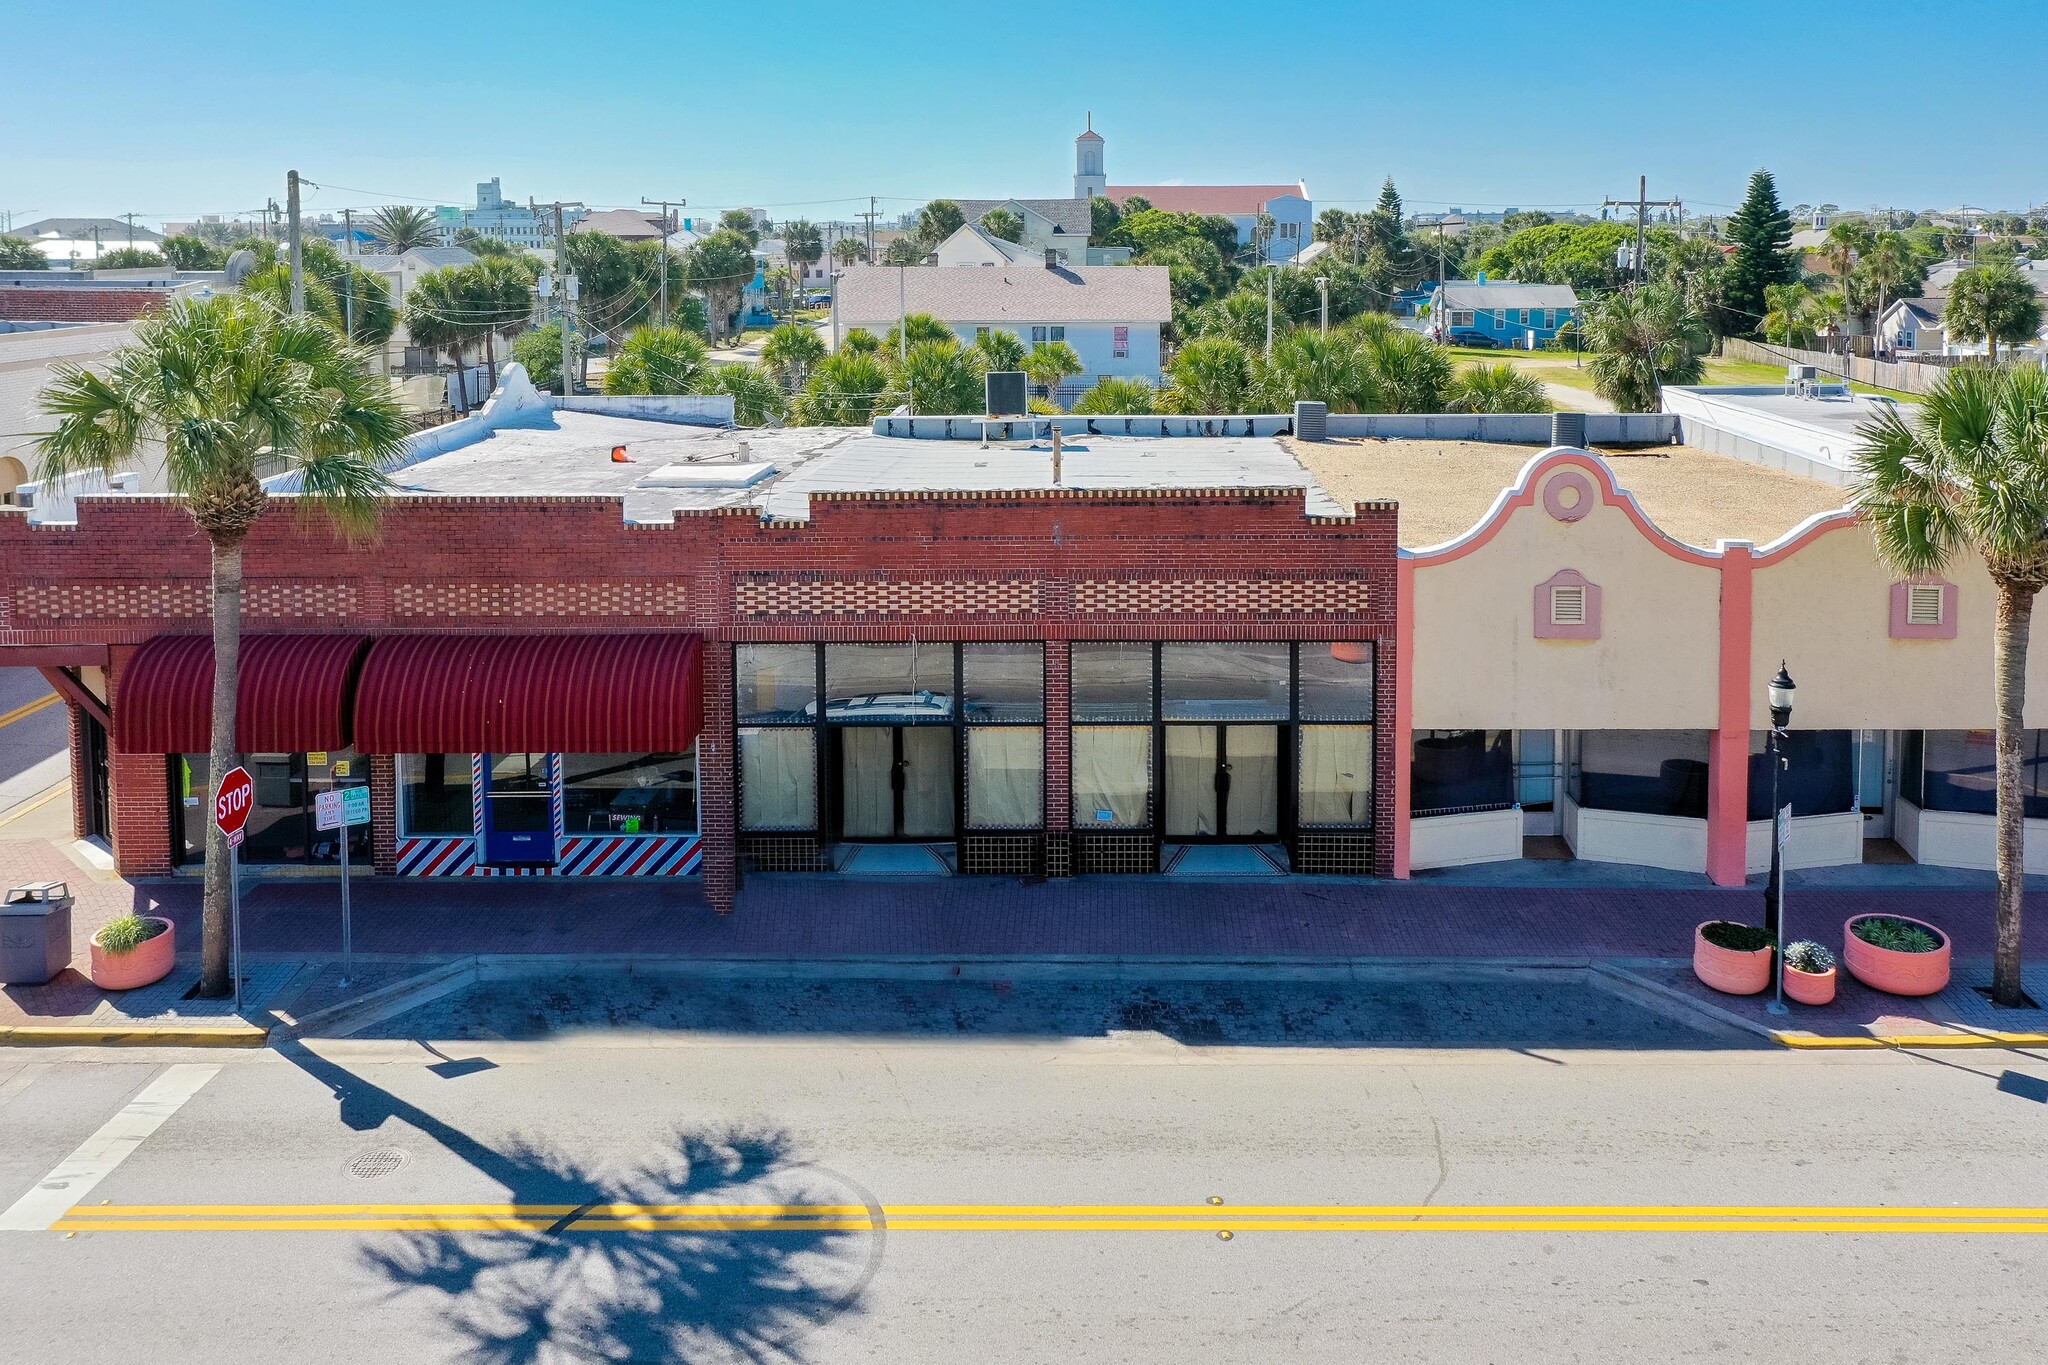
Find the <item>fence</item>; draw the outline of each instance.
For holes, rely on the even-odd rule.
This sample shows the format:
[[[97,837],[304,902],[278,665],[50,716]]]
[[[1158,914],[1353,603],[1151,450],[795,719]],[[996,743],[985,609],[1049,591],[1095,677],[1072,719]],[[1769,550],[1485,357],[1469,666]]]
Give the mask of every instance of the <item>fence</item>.
[[[1965,358],[1943,357],[1938,361],[1883,361],[1860,356],[1763,345],[1734,338],[1724,340],[1723,355],[1730,359],[1779,366],[1798,364],[1815,366],[1824,374],[1846,378],[1862,384],[1915,394],[1927,394],[1946,368]]]

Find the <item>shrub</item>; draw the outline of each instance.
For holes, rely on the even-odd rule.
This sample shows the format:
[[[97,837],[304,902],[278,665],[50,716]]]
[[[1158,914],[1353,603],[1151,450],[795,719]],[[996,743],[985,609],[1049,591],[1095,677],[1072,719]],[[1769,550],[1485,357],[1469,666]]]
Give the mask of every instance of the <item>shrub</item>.
[[[1715,921],[1704,925],[1700,932],[1707,942],[1717,947],[1737,952],[1752,952],[1770,947],[1773,941],[1768,931],[1759,927],[1727,921]]]
[[[1931,952],[1940,949],[1942,941],[1937,935],[1920,926],[1889,916],[1871,916],[1854,922],[1853,932],[1866,943],[1886,950],[1911,953]]]
[[[1812,941],[1799,941],[1791,944],[1785,949],[1784,962],[1787,968],[1814,974],[1823,974],[1833,969],[1836,964],[1834,955],[1822,945]]]
[[[162,934],[168,926],[163,920],[130,914],[112,921],[98,932],[97,941],[103,950],[116,955],[122,955],[133,951],[142,944]]]

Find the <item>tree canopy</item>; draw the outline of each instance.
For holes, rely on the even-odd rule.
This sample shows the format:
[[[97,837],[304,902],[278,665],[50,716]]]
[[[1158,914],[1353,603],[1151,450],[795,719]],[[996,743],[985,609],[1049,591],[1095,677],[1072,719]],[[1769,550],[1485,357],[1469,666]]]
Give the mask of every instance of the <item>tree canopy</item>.
[[[1800,273],[1797,258],[1788,250],[1793,230],[1790,216],[1780,207],[1773,177],[1767,170],[1758,170],[1751,176],[1743,204],[1727,223],[1727,236],[1734,246],[1725,288],[1725,305],[1739,320],[1740,334],[1754,335],[1769,309],[1765,292],[1770,286],[1795,283]]]
[[[1943,326],[1952,340],[1985,340],[1990,357],[1995,362],[1999,344],[2017,345],[2033,341],[2042,325],[2042,304],[2030,281],[2014,265],[2002,263],[1970,267],[1960,272],[1951,283],[1949,296],[1943,311]]]

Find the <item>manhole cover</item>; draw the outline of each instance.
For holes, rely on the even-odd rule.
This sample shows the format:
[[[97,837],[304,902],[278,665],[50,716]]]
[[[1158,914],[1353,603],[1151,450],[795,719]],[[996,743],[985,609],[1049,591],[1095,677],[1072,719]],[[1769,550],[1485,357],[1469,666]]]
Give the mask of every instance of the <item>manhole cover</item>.
[[[363,1180],[373,1180],[393,1174],[408,1163],[409,1158],[404,1151],[397,1149],[380,1149],[361,1154],[348,1161],[344,1168],[346,1174],[352,1178]]]

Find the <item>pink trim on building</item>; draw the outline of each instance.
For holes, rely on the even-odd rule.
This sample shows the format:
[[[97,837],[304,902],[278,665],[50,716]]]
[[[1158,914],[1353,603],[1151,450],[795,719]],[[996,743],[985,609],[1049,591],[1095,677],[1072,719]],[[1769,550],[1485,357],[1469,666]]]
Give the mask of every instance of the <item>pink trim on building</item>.
[[[1745,883],[1748,820],[1749,716],[1752,683],[1754,567],[1750,543],[1729,540],[1722,545],[1719,662],[1718,726],[1710,738],[1707,869],[1709,880],[1718,886],[1741,886]]]
[[[1539,639],[1574,640],[1598,640],[1601,634],[1601,589],[1576,570],[1566,567],[1534,588],[1533,618],[1534,636]],[[1575,588],[1583,590],[1580,618],[1577,622],[1558,620],[1556,588]],[[1572,516],[1560,520],[1576,520]]]
[[[1391,876],[1406,880],[1411,874],[1411,793],[1413,741],[1413,695],[1415,664],[1415,585],[1416,559],[1404,552],[1397,559],[1396,596],[1396,656],[1395,721],[1390,742],[1392,750],[1393,842]]]
[[[1912,640],[1951,640],[1957,638],[1957,625],[1959,590],[1956,584],[1940,578],[1923,577],[1891,584],[1889,598],[1889,633],[1891,639]],[[1937,587],[1940,593],[1939,620],[1931,623],[1915,623],[1911,621],[1911,601],[1913,588]]]

